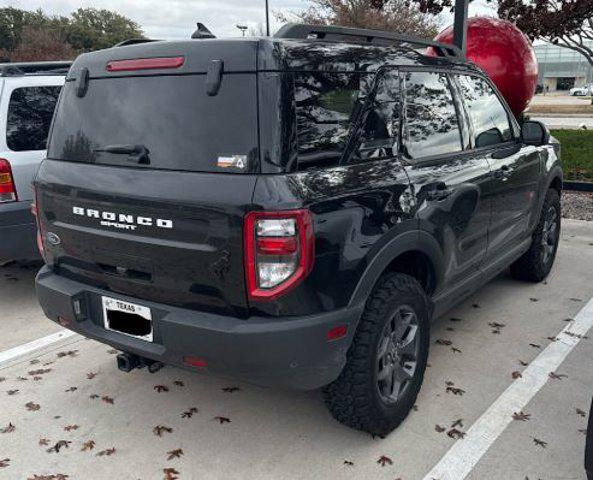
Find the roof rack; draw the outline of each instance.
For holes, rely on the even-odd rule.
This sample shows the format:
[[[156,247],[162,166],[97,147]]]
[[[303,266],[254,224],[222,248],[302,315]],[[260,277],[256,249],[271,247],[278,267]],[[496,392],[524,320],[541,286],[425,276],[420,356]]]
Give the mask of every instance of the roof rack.
[[[65,75],[68,71],[72,63],[69,61],[49,61],[45,62],[24,62],[0,63],[0,77],[11,77],[29,75]]]
[[[125,40],[114,45],[113,47],[120,47],[139,44],[160,41],[156,39],[145,39],[137,38],[135,39],[131,39]]]
[[[436,52],[438,56],[445,57],[453,57],[462,58],[463,56],[460,50],[455,46],[413,36],[378,30],[368,29],[350,28],[338,26],[329,26],[289,23],[284,26],[275,34],[275,38],[296,39],[313,39],[342,42],[349,42],[373,44],[389,44],[391,43],[406,44],[413,48],[420,47],[432,47]]]

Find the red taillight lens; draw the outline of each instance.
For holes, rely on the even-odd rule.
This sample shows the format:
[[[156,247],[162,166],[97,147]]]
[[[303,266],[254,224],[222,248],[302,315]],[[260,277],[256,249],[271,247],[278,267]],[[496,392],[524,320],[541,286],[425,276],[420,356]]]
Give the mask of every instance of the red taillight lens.
[[[18,198],[10,164],[8,160],[4,159],[0,159],[0,203],[3,203],[17,201]]]
[[[179,68],[184,65],[185,58],[181,56],[179,57],[167,57],[151,58],[116,60],[108,62],[106,68],[109,72],[132,71],[158,69],[174,69]]]
[[[246,215],[244,225],[245,249],[245,269],[248,292],[251,299],[259,301],[269,301],[277,298],[294,288],[311,272],[314,262],[314,237],[312,216],[309,210],[299,210],[272,212],[252,212]]]

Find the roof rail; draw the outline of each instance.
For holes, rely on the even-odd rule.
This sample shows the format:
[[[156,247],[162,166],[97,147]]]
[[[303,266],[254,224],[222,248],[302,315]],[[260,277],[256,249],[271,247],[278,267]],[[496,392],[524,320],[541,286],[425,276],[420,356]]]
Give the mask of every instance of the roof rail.
[[[417,46],[424,47],[432,47],[436,52],[438,56],[445,57],[454,57],[463,58],[461,51],[456,46],[442,43],[409,35],[400,34],[387,31],[368,29],[350,28],[338,26],[331,26],[289,23],[284,26],[275,34],[275,38],[296,39],[317,39],[321,40],[375,44],[387,44],[391,43],[406,44],[413,48]]]
[[[156,39],[145,39],[137,38],[135,39],[131,39],[125,40],[114,45],[113,47],[120,47],[139,44],[144,43],[160,41]]]
[[[71,61],[49,61],[45,62],[24,62],[0,63],[0,77],[9,77],[29,75],[62,75],[67,73],[72,63]]]

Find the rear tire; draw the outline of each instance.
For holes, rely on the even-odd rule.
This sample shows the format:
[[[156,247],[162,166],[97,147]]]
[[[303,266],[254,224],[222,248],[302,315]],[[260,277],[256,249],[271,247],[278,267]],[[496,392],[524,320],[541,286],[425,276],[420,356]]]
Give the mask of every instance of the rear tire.
[[[397,427],[406,417],[414,405],[423,380],[428,356],[431,309],[430,301],[419,283],[412,277],[397,273],[389,273],[379,280],[367,302],[347,357],[347,362],[338,379],[324,388],[324,400],[333,417],[347,426],[381,436],[385,436]]]
[[[548,276],[554,263],[555,258],[558,246],[561,226],[561,210],[560,197],[558,191],[554,189],[549,189],[546,195],[542,209],[539,222],[533,234],[533,239],[529,250],[521,257],[516,262],[511,265],[511,274],[514,278],[525,281],[534,282],[541,282]]]

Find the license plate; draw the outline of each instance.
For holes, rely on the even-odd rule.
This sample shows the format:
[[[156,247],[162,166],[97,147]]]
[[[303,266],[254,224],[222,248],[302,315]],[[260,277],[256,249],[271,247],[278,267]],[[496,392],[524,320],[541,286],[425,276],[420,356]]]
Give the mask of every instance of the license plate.
[[[103,313],[104,325],[106,329],[151,342],[153,341],[153,334],[152,315],[151,310],[147,307],[108,297],[102,297]]]

